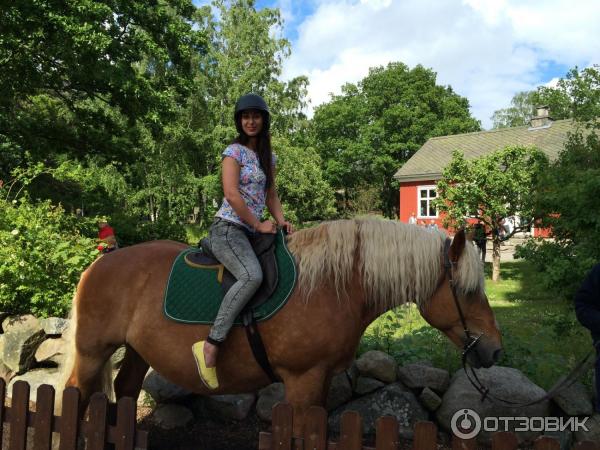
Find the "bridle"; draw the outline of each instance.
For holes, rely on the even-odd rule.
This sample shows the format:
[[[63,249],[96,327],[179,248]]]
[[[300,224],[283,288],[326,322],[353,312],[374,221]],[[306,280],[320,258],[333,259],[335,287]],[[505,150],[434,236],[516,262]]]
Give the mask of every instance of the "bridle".
[[[448,278],[453,298],[466,338],[462,351],[461,357],[463,369],[467,378],[472,385],[481,395],[481,403],[487,398],[494,403],[500,403],[504,405],[523,407],[539,403],[550,399],[559,391],[572,385],[586,368],[589,362],[593,360],[593,351],[591,351],[584,357],[566,377],[557,383],[543,396],[533,401],[523,403],[519,403],[496,396],[491,393],[489,387],[485,386],[478,376],[473,367],[467,364],[467,356],[477,345],[485,333],[475,336],[469,329],[461,306],[456,291],[456,284],[454,280],[454,271],[456,262],[450,260],[449,251],[452,242],[450,238],[446,238],[443,251],[444,269],[444,276],[439,284],[441,284],[445,278]]]
[[[474,349],[483,335],[482,333],[475,337],[474,336],[469,329],[461,306],[456,291],[456,285],[454,279],[454,268],[456,263],[450,260],[449,254],[449,250],[452,242],[450,238],[446,238],[444,245],[444,250],[443,254],[444,258],[444,269],[445,271],[444,276],[448,278],[453,298],[466,338],[466,340],[464,344],[462,353],[463,365],[469,352]]]

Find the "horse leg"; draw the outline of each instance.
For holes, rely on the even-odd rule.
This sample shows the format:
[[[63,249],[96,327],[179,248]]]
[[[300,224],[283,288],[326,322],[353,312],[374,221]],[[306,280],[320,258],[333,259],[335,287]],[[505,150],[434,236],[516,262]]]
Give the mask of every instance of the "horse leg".
[[[125,355],[117,376],[114,383],[115,393],[117,402],[121,398],[127,396],[137,400],[141,390],[142,384],[149,367],[148,363],[130,346],[126,345]]]
[[[110,393],[110,383],[112,368],[109,359],[116,348],[113,346],[108,346],[101,349],[93,349],[96,351],[83,351],[78,347],[75,352],[73,368],[67,382],[65,387],[74,386],[80,390],[81,396],[81,407],[83,412],[87,406],[91,395],[96,392],[106,392]]]
[[[330,371],[322,367],[316,366],[300,374],[296,373],[290,373],[282,376],[285,387],[286,399],[293,407],[293,435],[297,437],[302,436],[305,422],[305,415],[308,409],[312,406],[325,406],[329,385],[332,377]]]

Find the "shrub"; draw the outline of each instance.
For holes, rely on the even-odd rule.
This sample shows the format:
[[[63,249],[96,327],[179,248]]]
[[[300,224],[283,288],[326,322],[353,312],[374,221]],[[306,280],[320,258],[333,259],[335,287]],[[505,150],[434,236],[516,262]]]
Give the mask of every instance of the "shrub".
[[[51,315],[64,316],[68,312],[76,285],[82,272],[98,255],[94,239],[87,237],[95,232],[95,220],[79,218],[65,212],[61,206],[53,206],[48,200],[34,204],[25,196],[11,202],[0,198],[0,309],[11,314],[31,313],[43,317]]]

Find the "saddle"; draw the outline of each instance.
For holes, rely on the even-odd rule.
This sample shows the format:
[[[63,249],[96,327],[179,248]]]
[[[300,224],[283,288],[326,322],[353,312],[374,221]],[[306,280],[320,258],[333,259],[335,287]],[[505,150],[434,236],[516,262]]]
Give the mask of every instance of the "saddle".
[[[263,282],[255,294],[245,306],[243,311],[256,308],[266,302],[271,296],[277,287],[278,279],[278,267],[275,252],[276,234],[257,234],[249,236],[249,240],[261,266],[263,274]],[[221,286],[223,297],[237,280],[216,258],[212,252],[209,239],[206,237],[201,240],[198,245],[200,251],[191,252],[186,254],[184,258],[186,264],[191,267],[199,269],[211,269],[217,271],[217,279]]]

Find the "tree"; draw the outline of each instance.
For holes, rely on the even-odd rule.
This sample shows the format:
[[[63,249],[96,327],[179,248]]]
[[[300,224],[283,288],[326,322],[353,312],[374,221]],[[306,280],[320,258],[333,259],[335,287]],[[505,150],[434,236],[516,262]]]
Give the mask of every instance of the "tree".
[[[274,145],[278,149],[277,176],[277,184],[278,194],[283,206],[286,218],[298,223],[314,220],[323,220],[331,217],[335,214],[333,191],[324,178],[320,167],[321,163],[320,158],[315,149],[309,147],[303,148],[292,145],[283,138],[274,140]]]
[[[362,189],[376,188],[379,194],[379,207],[388,218],[393,216],[398,204],[398,187],[392,177],[399,166],[405,162],[431,137],[479,130],[479,122],[470,116],[468,100],[455,94],[452,88],[436,85],[436,73],[419,65],[412,69],[399,62],[382,67],[371,68],[368,75],[356,85],[348,84],[343,87],[341,95],[333,96],[329,102],[316,108],[311,124],[311,134],[314,146],[321,155],[326,178],[335,190],[344,192],[346,204]]]
[[[541,219],[539,225],[551,228],[553,241],[530,240],[518,254],[533,262],[541,272],[547,286],[565,298],[571,298],[589,269],[600,260],[600,223],[597,212],[600,208],[600,139],[598,130],[600,129],[600,66],[596,66],[579,71],[572,69],[568,77],[559,83],[572,100],[572,110],[577,129],[570,136],[563,150],[540,179],[535,199],[535,206]]]
[[[535,106],[536,99],[534,101],[535,91],[524,91],[518,93],[512,98],[510,107],[495,111],[491,118],[493,122],[492,129],[506,128],[527,125],[532,117],[535,115]]]
[[[201,32],[192,28],[191,18],[195,9],[190,0],[161,0],[151,3],[140,1],[98,1],[78,0],[62,4],[29,0],[4,6],[0,14],[1,43],[0,48],[0,141],[23,153],[27,150],[39,159],[48,159],[48,150],[78,155],[94,153],[112,157],[108,143],[123,138],[132,139],[127,130],[139,120],[158,133],[162,124],[173,114],[177,101],[187,95],[192,72],[192,55],[201,52],[205,43]]]
[[[550,112],[550,116],[555,120],[577,117],[581,120],[590,120],[599,116],[600,104],[600,97],[593,87],[599,84],[597,65],[580,71],[576,68],[570,70],[564,78],[560,79],[555,87],[540,86],[536,90],[527,92],[518,92],[511,101],[511,107],[495,111],[492,117],[493,129],[528,125],[532,117],[536,116],[536,108],[540,106],[547,106]]]
[[[146,174],[138,165],[145,164],[148,169],[156,168],[160,153],[151,150],[164,148],[169,126],[176,120],[179,108],[188,97],[193,81],[195,55],[206,51],[205,31],[193,25],[192,19],[196,9],[189,0],[160,0],[150,3],[138,1],[97,1],[78,0],[68,3],[24,1],[4,8],[0,13],[0,27],[3,31],[0,47],[0,150],[0,178],[8,179],[15,167],[25,168],[40,161],[53,169],[65,164],[83,167],[68,177],[40,176],[28,187],[32,198],[48,198],[70,210],[82,207],[87,213],[123,211],[138,215],[137,205],[149,202],[138,195],[148,184]],[[125,199],[94,189],[107,180],[103,175],[113,170],[127,187],[118,193],[127,195]],[[166,175],[177,174],[168,158],[160,163]],[[108,194],[103,200],[100,193]]]
[[[511,146],[497,151],[477,159],[467,160],[460,151],[454,151],[450,164],[444,169],[442,177],[437,186],[438,198],[436,202],[439,210],[445,213],[445,226],[460,227],[465,225],[468,217],[484,223],[487,229],[491,231],[493,246],[493,262],[492,281],[498,281],[500,277],[500,235],[501,219],[518,214],[522,219],[520,226],[516,227],[506,239],[516,232],[529,228],[534,219],[533,194],[532,188],[548,165],[547,157],[539,149],[525,147]]]

